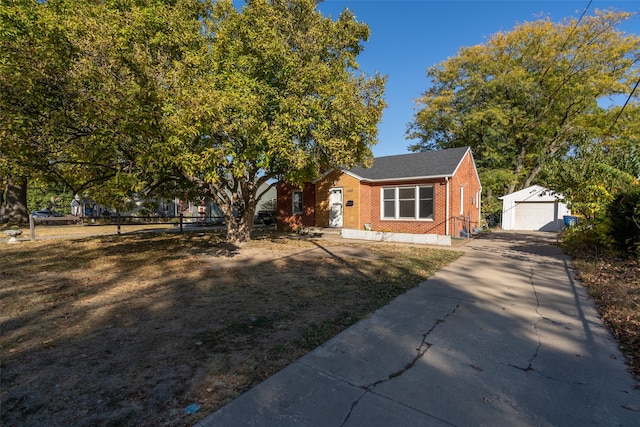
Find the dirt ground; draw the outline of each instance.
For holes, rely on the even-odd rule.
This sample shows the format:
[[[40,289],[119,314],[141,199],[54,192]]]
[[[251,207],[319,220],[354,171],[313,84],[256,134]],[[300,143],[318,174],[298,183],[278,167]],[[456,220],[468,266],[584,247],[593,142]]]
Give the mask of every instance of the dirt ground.
[[[0,244],[0,422],[7,426],[93,426],[97,425],[176,426],[191,425],[372,311],[414,286],[459,256],[458,252],[387,244],[361,244],[265,233],[241,248],[225,244],[220,233],[205,231],[188,233],[153,233],[28,242],[12,245]]]

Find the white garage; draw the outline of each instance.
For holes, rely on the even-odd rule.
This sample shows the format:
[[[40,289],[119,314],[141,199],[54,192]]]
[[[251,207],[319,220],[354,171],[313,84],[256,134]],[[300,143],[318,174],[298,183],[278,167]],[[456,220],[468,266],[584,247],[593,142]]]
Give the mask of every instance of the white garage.
[[[502,229],[507,230],[523,230],[556,231],[560,229],[564,226],[564,221],[563,217],[571,213],[565,204],[560,202],[561,197],[556,194],[552,194],[545,188],[541,186],[535,185],[499,198],[503,200],[502,223]]]

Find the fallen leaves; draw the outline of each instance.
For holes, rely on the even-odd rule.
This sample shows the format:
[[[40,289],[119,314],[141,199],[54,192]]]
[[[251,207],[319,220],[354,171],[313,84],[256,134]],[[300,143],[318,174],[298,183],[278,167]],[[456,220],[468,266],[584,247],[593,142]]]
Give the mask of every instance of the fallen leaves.
[[[576,259],[573,263],[579,274],[579,278],[588,289],[590,295],[597,305],[604,323],[609,327],[616,338],[631,370],[636,376],[640,376],[640,261],[627,259],[604,259]]]

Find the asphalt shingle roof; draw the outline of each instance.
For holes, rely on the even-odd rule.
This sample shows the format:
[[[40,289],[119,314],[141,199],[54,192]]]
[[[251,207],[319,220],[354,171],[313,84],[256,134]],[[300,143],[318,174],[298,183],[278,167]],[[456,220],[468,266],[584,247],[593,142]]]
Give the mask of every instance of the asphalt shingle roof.
[[[390,180],[407,179],[421,177],[452,176],[469,147],[461,147],[435,151],[431,151],[399,155],[388,156],[375,158],[371,168],[356,167],[348,170],[351,174],[356,175],[366,180]]]

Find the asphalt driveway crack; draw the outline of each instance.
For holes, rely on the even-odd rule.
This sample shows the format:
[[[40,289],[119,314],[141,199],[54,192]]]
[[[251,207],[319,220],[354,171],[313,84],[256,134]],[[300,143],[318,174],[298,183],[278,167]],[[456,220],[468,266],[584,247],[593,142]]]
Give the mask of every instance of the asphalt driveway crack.
[[[413,368],[416,364],[427,352],[432,346],[427,340],[436,328],[443,323],[460,308],[460,302],[458,302],[451,311],[446,314],[441,318],[436,320],[429,330],[424,333],[420,344],[416,350],[416,354],[413,359],[400,369],[389,374],[387,378],[378,380],[368,385],[360,386],[364,391],[352,404],[349,411],[341,425],[344,426],[348,421],[361,399],[371,392],[379,385],[392,380],[401,376]]]

